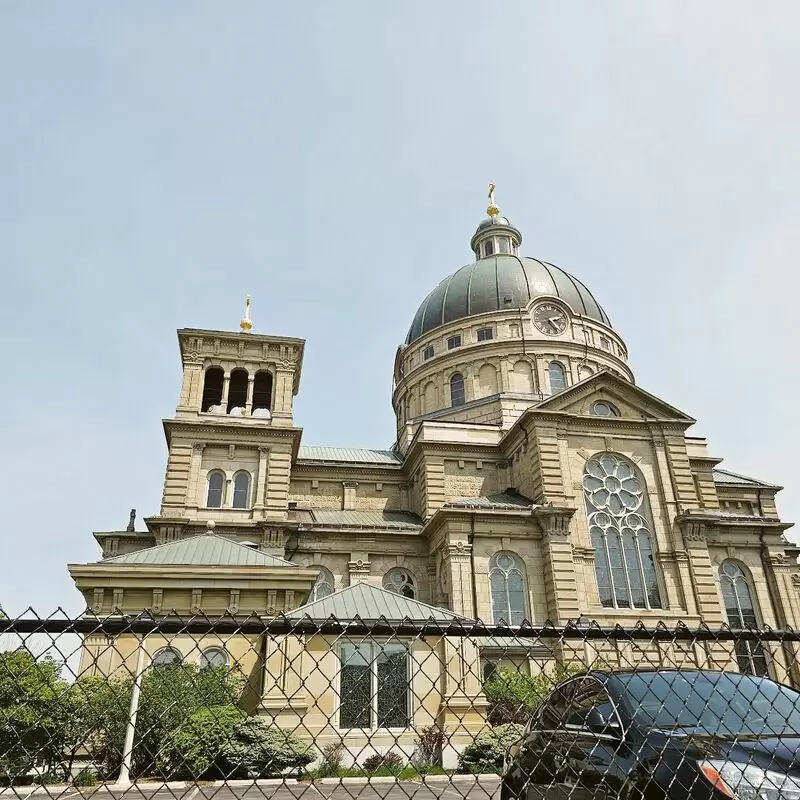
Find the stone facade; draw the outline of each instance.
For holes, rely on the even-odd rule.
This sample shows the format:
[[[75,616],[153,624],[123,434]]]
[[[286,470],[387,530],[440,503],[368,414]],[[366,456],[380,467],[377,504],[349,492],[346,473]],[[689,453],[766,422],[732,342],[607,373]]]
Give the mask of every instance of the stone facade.
[[[183,372],[175,416],[163,421],[168,451],[161,508],[145,520],[147,530],[95,533],[105,558],[201,534],[213,522],[216,533],[286,559],[307,575],[325,568],[336,590],[361,581],[380,587],[391,570],[401,567],[412,579],[417,600],[490,622],[502,616],[491,591],[499,553],[511,554],[522,572],[525,618],[536,624],[563,624],[583,616],[604,625],[662,622],[717,625],[730,621],[721,594],[721,566],[734,561],[747,582],[758,624],[800,627],[800,572],[774,502],[780,487],[723,470],[703,439],[688,433],[695,420],[635,385],[624,341],[609,325],[582,312],[566,295],[537,294],[528,286],[531,297],[516,307],[472,313],[440,324],[399,348],[395,362],[392,401],[397,417],[397,444],[391,452],[302,447],[292,402],[299,390],[304,341],[250,333],[187,329],[178,331]],[[192,613],[272,613],[301,605],[308,597],[308,581],[277,570],[270,586],[254,585],[237,576],[217,576],[212,588],[190,566],[161,577],[137,569],[107,570],[100,564],[69,567],[90,609]],[[589,521],[587,475],[604,453],[635,481],[637,512],[651,529],[649,544],[617,568]],[[534,323],[543,302],[551,309],[560,330],[549,334]],[[280,707],[287,695],[265,681],[264,708]],[[554,386],[553,363],[562,368],[564,387]],[[614,476],[601,478],[617,492]],[[221,488],[213,494],[212,475]]]

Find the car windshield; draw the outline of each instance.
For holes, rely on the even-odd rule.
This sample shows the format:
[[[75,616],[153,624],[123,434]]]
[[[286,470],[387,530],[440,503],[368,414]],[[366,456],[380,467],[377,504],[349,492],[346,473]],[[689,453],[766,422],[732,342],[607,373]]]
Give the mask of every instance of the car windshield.
[[[622,701],[636,724],[651,728],[688,730],[697,733],[716,735],[762,736],[800,734],[800,694],[767,679],[733,673],[686,672],[616,674]]]

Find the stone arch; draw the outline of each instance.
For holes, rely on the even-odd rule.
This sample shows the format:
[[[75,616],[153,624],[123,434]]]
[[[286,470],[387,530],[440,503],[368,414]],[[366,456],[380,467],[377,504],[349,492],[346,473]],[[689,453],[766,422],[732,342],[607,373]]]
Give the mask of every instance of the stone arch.
[[[488,363],[481,366],[478,373],[478,397],[487,397],[498,393],[498,388],[497,371],[493,364]]]
[[[590,367],[586,365],[580,365],[578,368],[578,381],[584,380],[590,377],[594,374],[594,370]]]
[[[534,388],[533,375],[530,363],[524,360],[519,360],[513,366],[509,373],[510,381],[510,391],[514,392],[530,394],[534,393]]]

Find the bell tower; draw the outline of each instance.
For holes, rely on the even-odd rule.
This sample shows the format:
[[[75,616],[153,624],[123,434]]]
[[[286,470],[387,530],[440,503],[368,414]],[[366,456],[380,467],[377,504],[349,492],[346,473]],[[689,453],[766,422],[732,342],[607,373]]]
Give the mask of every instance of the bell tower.
[[[162,421],[169,451],[160,515],[146,520],[158,544],[204,531],[209,521],[235,538],[259,544],[275,538],[274,525],[287,521],[290,468],[300,442],[301,430],[293,425],[293,398],[298,393],[305,340],[252,333],[249,296],[239,332],[180,328],[178,338],[182,364],[181,389],[175,415]]]

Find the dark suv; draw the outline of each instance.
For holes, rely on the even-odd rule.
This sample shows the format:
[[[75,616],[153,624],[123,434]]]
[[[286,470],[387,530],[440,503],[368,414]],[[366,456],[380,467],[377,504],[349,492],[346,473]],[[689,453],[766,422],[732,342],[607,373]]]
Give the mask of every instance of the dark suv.
[[[545,699],[526,728],[521,741],[509,750],[501,792],[501,800],[557,800],[611,797],[689,800],[800,800],[800,693],[767,679],[735,673],[694,670],[655,670],[622,672],[595,672],[561,683]]]

